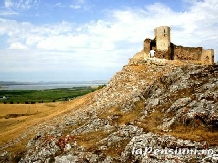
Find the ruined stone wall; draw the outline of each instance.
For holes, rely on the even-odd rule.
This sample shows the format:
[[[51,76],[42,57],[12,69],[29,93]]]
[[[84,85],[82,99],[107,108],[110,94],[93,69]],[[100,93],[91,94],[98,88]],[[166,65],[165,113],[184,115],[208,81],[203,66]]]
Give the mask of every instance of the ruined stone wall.
[[[145,39],[144,42],[143,46],[143,50],[142,50],[134,55],[133,58],[132,57],[129,61],[129,64],[134,64],[141,60],[145,60],[143,59],[152,57],[150,55],[150,44],[151,40],[149,39]]]
[[[144,60],[144,53],[145,55],[144,50],[143,50],[139,52],[134,55],[133,58],[129,59],[129,64],[136,64],[139,62],[137,61]]]
[[[155,56],[153,57],[157,58],[164,59],[172,60],[171,52],[170,48],[169,50],[156,50],[155,52]]]
[[[203,50],[202,47],[191,47],[175,46],[175,44],[173,48],[174,54],[173,58],[176,60],[190,60],[201,61],[202,51]]]
[[[142,51],[134,55],[134,56],[130,61],[130,63],[137,62],[144,59],[151,58],[150,50],[155,50],[154,57],[157,58],[171,60],[180,60],[191,61],[197,63],[203,64],[207,64],[211,65],[214,64],[214,51],[213,49],[205,50],[201,47],[189,47],[177,46],[170,41],[170,27],[166,26],[161,26],[154,29],[155,38],[154,39],[146,38],[143,43],[143,47]]]
[[[144,58],[150,58],[151,56],[150,57],[150,52],[151,48],[150,50],[151,45],[149,44],[151,44],[151,40],[149,39],[145,39],[144,42],[144,49],[143,47],[144,54]]]
[[[205,64],[211,65],[214,64],[214,50],[212,49],[204,50],[203,48],[201,59],[202,63]]]
[[[144,59],[144,51],[143,50],[139,52],[134,55],[133,58],[138,60],[143,59]]]

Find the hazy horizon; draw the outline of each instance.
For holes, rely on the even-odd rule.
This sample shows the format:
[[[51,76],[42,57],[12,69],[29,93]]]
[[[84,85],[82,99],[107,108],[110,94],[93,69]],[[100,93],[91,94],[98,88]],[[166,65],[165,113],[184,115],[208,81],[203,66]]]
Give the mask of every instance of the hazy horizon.
[[[2,83],[38,83],[36,84],[41,83],[43,84],[44,83],[82,83],[80,82],[85,83],[96,82],[97,83],[104,82],[108,82],[108,80],[93,80],[81,81],[77,80],[79,81],[37,81],[33,82],[23,81],[0,81],[0,85]]]

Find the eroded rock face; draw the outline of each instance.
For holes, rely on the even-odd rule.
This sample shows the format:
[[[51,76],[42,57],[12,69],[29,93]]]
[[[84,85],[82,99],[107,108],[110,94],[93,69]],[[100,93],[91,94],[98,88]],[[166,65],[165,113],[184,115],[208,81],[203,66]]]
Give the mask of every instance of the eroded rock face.
[[[23,135],[24,137],[31,133],[37,134],[28,143],[26,147],[26,152],[21,158],[20,163],[33,162],[127,162],[176,162],[205,161],[216,162],[218,151],[216,145],[212,146],[206,141],[196,141],[185,139],[179,139],[169,134],[179,125],[182,125],[193,128],[202,126],[217,133],[218,121],[218,66],[178,65],[170,63],[165,60],[148,59],[140,63],[124,66],[122,71],[118,72],[103,89],[95,92],[81,105],[62,115],[36,126],[32,128]],[[211,149],[215,152],[210,157],[206,155],[198,156],[187,154],[182,155],[170,154],[164,154],[157,155],[150,153],[140,155],[140,148],[144,148],[147,146],[161,150],[168,149],[184,148],[191,149]],[[159,120],[154,129],[145,127],[153,122],[152,115],[158,111],[157,117]],[[11,142],[15,144],[23,140],[20,138]],[[6,144],[1,149],[3,150],[11,144]]]
[[[176,123],[189,124],[193,121],[192,125],[195,126],[201,125],[205,126],[209,126],[217,128],[218,105],[217,96],[218,94],[217,89],[218,85],[217,80],[217,66],[212,66],[208,67],[191,65],[187,67],[182,67],[177,69],[168,75],[165,75],[160,78],[160,81],[165,89],[163,90],[164,94],[160,95],[157,91],[152,92],[152,96],[148,100],[149,102],[154,101],[161,101],[161,105],[167,104],[170,100],[170,107],[161,110],[165,112],[165,118],[169,117],[167,121],[164,121],[162,125],[158,127],[164,130],[169,128]],[[152,105],[148,104],[145,108],[149,110]],[[174,115],[172,118],[172,112]],[[198,123],[194,121],[200,122]]]
[[[193,159],[195,157],[203,162],[206,161],[216,162],[218,160],[217,155],[218,149],[217,147],[213,147],[209,149],[207,147],[207,143],[205,142],[199,142],[188,140],[184,140],[176,138],[172,136],[166,135],[160,135],[149,132],[150,133],[142,134],[139,136],[134,136],[131,140],[127,145],[122,153],[122,162],[126,162],[130,160],[133,162],[139,161],[142,162],[163,162],[161,163],[170,162],[191,162]],[[134,155],[134,157],[131,156]]]

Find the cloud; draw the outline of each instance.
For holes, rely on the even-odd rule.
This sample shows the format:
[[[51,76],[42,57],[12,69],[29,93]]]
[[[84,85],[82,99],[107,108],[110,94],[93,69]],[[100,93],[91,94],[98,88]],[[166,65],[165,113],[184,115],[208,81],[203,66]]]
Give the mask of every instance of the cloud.
[[[81,9],[83,7],[80,5],[70,5],[70,8],[75,9]]]
[[[0,12],[0,16],[12,16],[17,15],[15,16],[19,15],[19,13],[11,10],[3,10],[1,11]]]
[[[129,58],[133,56],[137,52],[142,49],[142,43],[145,38],[154,38],[153,29],[158,26],[165,25],[171,26],[171,41],[177,45],[192,46],[202,46],[207,49],[215,48],[215,53],[218,52],[218,37],[215,33],[218,29],[218,4],[217,0],[205,0],[204,2],[200,1],[193,1],[191,5],[186,10],[178,12],[173,10],[167,6],[160,3],[156,3],[142,8],[133,9],[129,8],[123,9],[115,9],[106,12],[104,16],[100,19],[81,24],[74,22],[68,22],[64,21],[56,24],[48,24],[36,25],[26,22],[19,22],[14,20],[4,19],[0,19],[0,35],[7,35],[8,50],[6,50],[7,55],[0,57],[9,64],[0,66],[1,69],[16,69],[13,67],[22,67],[20,71],[25,69],[32,70],[50,69],[70,71],[82,66],[84,71],[92,69],[106,69],[117,70],[127,63]],[[28,61],[30,69],[23,67],[21,63],[17,61],[12,63],[9,59],[15,57],[14,53],[22,60]],[[24,52],[20,52],[12,49],[29,49]],[[217,54],[215,59],[218,60]]]
[[[37,6],[40,2],[40,0],[24,0],[26,1],[22,0],[15,0],[17,1],[13,0],[5,0],[5,4],[4,2],[5,8],[12,9],[10,8],[19,9],[26,10],[32,8],[30,7]]]
[[[5,17],[9,17],[23,15],[19,13],[21,13],[21,11],[22,11],[30,9],[33,7],[37,7],[39,5],[40,1],[41,0],[4,0],[4,6],[0,11],[0,16]]]
[[[56,7],[66,7],[63,5],[59,2],[60,3],[57,3],[53,6]]]
[[[69,7],[74,10],[78,10],[91,11],[91,9],[95,6],[93,5],[88,4],[85,0],[74,0],[73,2]]]
[[[85,4],[85,0],[74,0],[74,3],[79,4]]]
[[[183,12],[175,12],[167,6],[160,3],[156,3],[145,7],[146,8],[138,9],[112,10],[107,12],[106,17],[99,20],[92,21],[84,24],[79,24],[64,22],[54,24],[37,26],[30,23],[18,23],[20,22],[4,19],[0,19],[0,34],[3,33],[9,36],[9,43],[18,42],[22,42],[26,44],[25,46],[31,46],[31,48],[35,48],[47,50],[59,50],[63,51],[70,50],[75,50],[75,48],[99,48],[109,50],[113,50],[119,48],[119,45],[132,45],[132,48],[138,49],[145,37],[154,38],[153,29],[158,26],[165,25],[171,26],[172,30],[172,41],[176,44],[181,44],[187,46],[204,46],[205,40],[216,40],[217,36],[213,34],[218,28],[218,11],[215,9],[218,7],[218,3],[214,0],[207,0],[204,2],[195,1],[190,8]],[[215,44],[210,44],[213,46],[207,48],[215,48]],[[84,1],[80,1],[80,3],[85,3]],[[138,46],[134,45],[138,44]]]
[[[37,44],[37,48],[47,50],[62,50],[66,51],[69,50],[73,50],[75,48],[85,48],[86,42],[87,40],[88,42],[88,36],[86,35],[73,36],[72,34],[67,34],[69,35],[64,35],[52,36],[48,37],[43,40],[42,40]]]
[[[8,8],[12,7],[13,5],[12,0],[5,0],[5,7]]]
[[[70,9],[71,8],[76,10],[81,9],[85,6],[85,0],[75,0],[72,2],[74,3],[70,5]]]
[[[11,44],[10,45],[9,49],[23,50],[26,50],[27,48],[27,47],[23,45],[19,42],[15,42]]]

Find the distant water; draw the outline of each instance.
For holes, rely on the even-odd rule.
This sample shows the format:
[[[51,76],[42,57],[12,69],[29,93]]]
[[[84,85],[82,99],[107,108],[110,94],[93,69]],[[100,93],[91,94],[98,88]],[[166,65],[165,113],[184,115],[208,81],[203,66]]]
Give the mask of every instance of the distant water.
[[[30,85],[32,84],[24,85],[14,85],[4,86],[0,88],[0,90],[44,90],[48,89],[65,88],[81,87],[92,86],[96,86],[106,84],[104,83],[90,83],[74,84],[66,84],[60,83],[62,84],[34,84]]]

